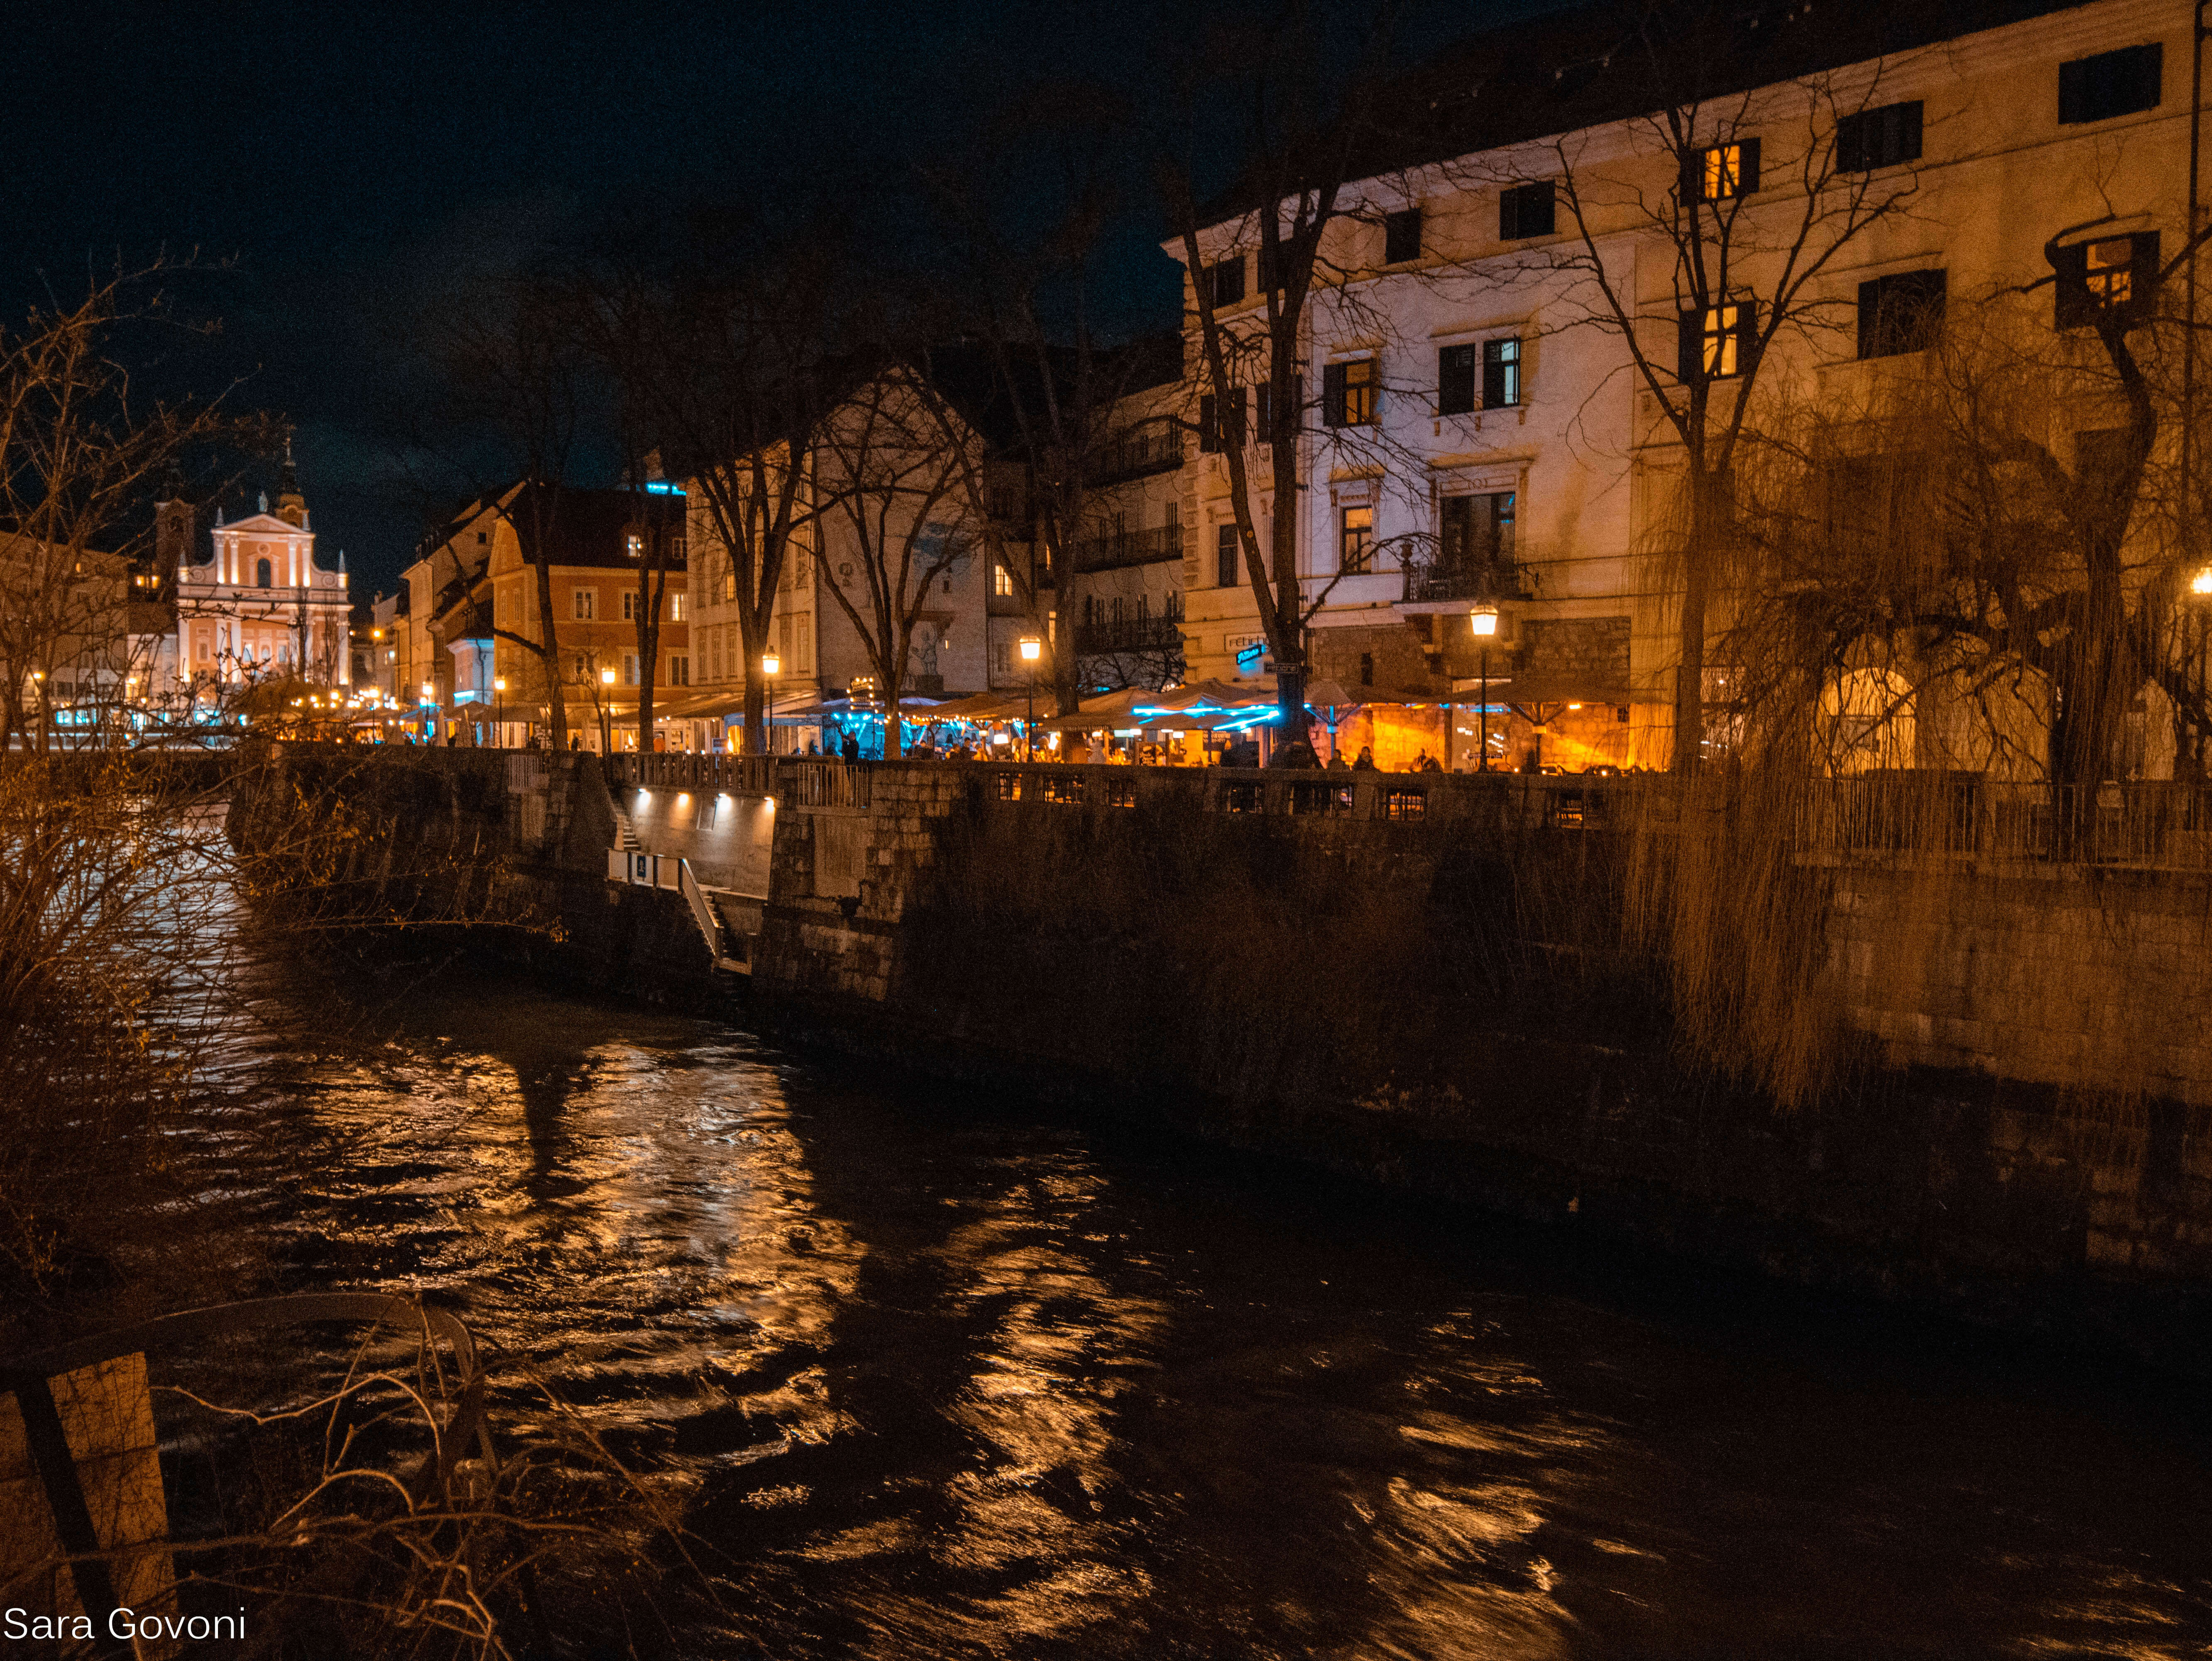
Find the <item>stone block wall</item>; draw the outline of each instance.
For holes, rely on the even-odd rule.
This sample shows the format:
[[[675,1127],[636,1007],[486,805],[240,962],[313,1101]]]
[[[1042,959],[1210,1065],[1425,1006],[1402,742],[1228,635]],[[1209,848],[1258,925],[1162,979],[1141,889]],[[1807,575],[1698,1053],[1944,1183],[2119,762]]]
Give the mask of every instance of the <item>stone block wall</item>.
[[[1884,867],[1843,867],[1837,871],[1829,931],[1832,960],[1850,1025],[1880,1041],[1891,1064],[1965,1068],[2019,1081],[2212,1106],[2212,873],[2069,867],[1984,869],[1900,861]]]

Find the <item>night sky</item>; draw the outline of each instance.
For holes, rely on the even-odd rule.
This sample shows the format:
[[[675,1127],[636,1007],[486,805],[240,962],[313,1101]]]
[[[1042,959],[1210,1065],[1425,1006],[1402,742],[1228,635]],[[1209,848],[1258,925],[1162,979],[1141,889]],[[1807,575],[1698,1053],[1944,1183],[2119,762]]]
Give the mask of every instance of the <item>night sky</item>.
[[[358,594],[393,584],[432,506],[391,461],[407,399],[435,396],[404,364],[410,317],[440,283],[459,275],[512,270],[625,219],[700,198],[790,202],[822,191],[862,198],[897,186],[1005,99],[1035,83],[1087,75],[1139,92],[1154,80],[1196,13],[1154,0],[1061,8],[1006,0],[942,4],[755,7],[301,6],[233,3],[219,6],[79,3],[15,14],[5,65],[9,213],[0,216],[0,300],[15,318],[44,285],[66,295],[94,265],[195,249],[236,266],[175,285],[190,308],[222,318],[219,341],[171,347],[149,379],[202,392],[239,380],[235,399],[296,423],[300,466],[325,560],[344,549]],[[1103,295],[1119,327],[1173,325],[1177,286],[1141,176],[1133,176]],[[1463,4],[1426,15],[1406,36],[1412,52],[1480,26],[1492,9]]]

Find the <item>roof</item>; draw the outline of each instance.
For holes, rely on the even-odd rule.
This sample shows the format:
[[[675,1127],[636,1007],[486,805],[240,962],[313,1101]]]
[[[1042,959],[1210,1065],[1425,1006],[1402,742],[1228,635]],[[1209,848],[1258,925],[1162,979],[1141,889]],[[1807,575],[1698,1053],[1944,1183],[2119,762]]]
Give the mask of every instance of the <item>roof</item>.
[[[1711,100],[2080,7],[2094,0],[1922,0],[1917,4],[1814,5],[1800,0],[1740,6],[1601,0],[1473,33],[1394,78],[1375,103],[1386,113],[1361,144],[1346,178],[1362,179],[1620,121],[1695,100]],[[1200,210],[1200,224],[1218,224],[1265,200],[1265,181],[1250,171]]]
[[[636,569],[627,551],[626,536],[649,507],[671,514],[680,528],[684,513],[684,498],[672,495],[649,495],[623,490],[557,489],[533,483],[514,493],[503,513],[515,530],[524,561],[537,563],[538,514],[532,497],[547,499],[550,513],[549,563],[558,566]],[[687,562],[680,557],[668,562],[670,571],[684,571]]]

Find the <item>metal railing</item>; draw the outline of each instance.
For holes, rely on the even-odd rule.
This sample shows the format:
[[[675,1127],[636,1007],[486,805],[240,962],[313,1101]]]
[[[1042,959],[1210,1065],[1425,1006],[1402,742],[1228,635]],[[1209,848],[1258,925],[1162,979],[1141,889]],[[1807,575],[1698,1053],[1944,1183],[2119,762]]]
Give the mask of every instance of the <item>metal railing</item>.
[[[1073,550],[1073,565],[1077,572],[1087,572],[1180,557],[1182,551],[1182,536],[1181,526],[1167,526],[1145,530],[1131,530],[1077,542]]]
[[[775,794],[775,767],[779,757],[758,754],[732,755],[717,751],[674,751],[644,754],[622,751],[606,758],[609,778],[616,783],[641,788],[706,790],[765,796]]]
[[[778,800],[786,805],[801,808],[867,808],[872,802],[871,764],[811,759],[783,759],[780,764]]]
[[[1521,567],[1511,560],[1447,563],[1440,562],[1411,562],[1404,571],[1403,601],[1409,604],[1438,601],[1473,600],[1486,597],[1494,600],[1523,597]]]
[[[1179,429],[1166,428],[1141,432],[1098,451],[1091,458],[1087,473],[1092,480],[1101,482],[1153,470],[1181,465],[1183,457],[1183,438]]]
[[[1180,649],[1183,643],[1182,633],[1182,618],[1177,611],[1161,616],[1079,623],[1075,633],[1075,649],[1079,654],[1097,655],[1123,652],[1173,651]]]

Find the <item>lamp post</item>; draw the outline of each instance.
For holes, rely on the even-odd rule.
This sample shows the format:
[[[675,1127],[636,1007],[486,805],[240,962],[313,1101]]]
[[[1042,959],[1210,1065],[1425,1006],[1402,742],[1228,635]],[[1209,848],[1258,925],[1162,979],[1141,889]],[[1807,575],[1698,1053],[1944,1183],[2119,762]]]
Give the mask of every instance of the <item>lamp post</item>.
[[[766,713],[764,733],[766,752],[772,757],[775,752],[773,722],[774,691],[776,678],[781,672],[781,657],[773,650],[763,654],[761,663],[766,691]]]
[[[425,730],[424,735],[426,742],[434,742],[436,736],[434,729],[434,715],[435,693],[434,682],[427,680],[422,684],[420,703],[424,713],[422,717]]]
[[[2191,581],[2190,595],[2197,616],[2198,639],[2196,657],[2198,707],[2203,709],[2208,697],[2208,649],[2212,649],[2212,564],[2201,569]],[[2207,781],[2208,733],[2200,727],[2196,736],[2195,755],[2197,782],[2201,788]]]
[[[600,681],[602,687],[611,690],[601,696],[599,710],[602,732],[602,754],[609,757],[611,753],[611,717],[606,698],[611,693],[616,677],[615,671],[611,667],[601,670]]]
[[[1489,643],[1498,632],[1499,613],[1497,605],[1486,597],[1477,600],[1471,611],[1470,623],[1472,634],[1481,642],[1480,654],[1480,698],[1479,723],[1480,751],[1478,770],[1489,771],[1487,740],[1487,665]]]
[[[493,689],[495,692],[495,719],[494,723],[495,738],[499,727],[505,724],[504,698],[507,686],[506,677],[495,675],[493,681]]]
[[[1027,671],[1027,710],[1024,728],[1024,763],[1034,760],[1033,731],[1036,669],[1042,654],[1042,642],[1034,635],[1024,635],[1018,642],[1019,654]]]

